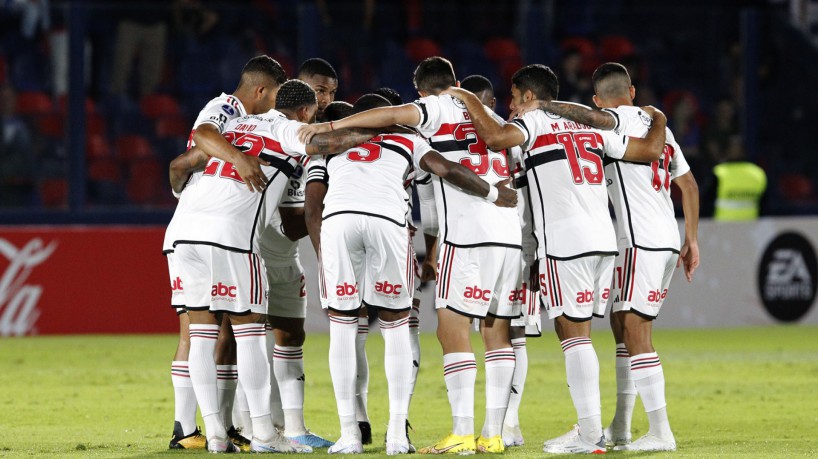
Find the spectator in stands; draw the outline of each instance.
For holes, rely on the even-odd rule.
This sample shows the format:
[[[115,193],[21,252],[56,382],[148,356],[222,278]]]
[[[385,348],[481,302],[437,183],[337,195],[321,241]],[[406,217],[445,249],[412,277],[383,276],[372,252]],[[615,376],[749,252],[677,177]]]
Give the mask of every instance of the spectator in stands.
[[[169,12],[167,2],[163,0],[141,0],[138,4],[131,6],[119,6],[120,20],[118,24],[112,73],[111,93],[116,95],[126,93],[128,89],[128,81],[135,58],[139,56],[140,79],[139,84],[139,95],[143,96],[153,93],[159,83],[163,68],[166,45]]]
[[[34,193],[35,175],[34,159],[32,152],[32,138],[26,123],[16,113],[16,94],[14,88],[9,84],[0,85],[0,207],[17,207],[31,204]]]
[[[567,49],[560,64],[559,78],[560,98],[562,100],[580,103],[590,103],[592,94],[591,89],[591,80],[586,76],[582,75],[583,61],[583,56],[579,50],[573,49]]]
[[[173,18],[176,31],[185,37],[198,40],[204,37],[215,27],[219,20],[219,15],[214,11],[206,7],[203,1],[199,0],[176,0],[172,7]]]
[[[701,137],[701,130],[699,125],[698,102],[695,96],[687,91],[673,91],[664,98],[666,111],[668,118],[668,126],[675,135],[676,140],[681,148],[695,176],[703,176],[707,174],[712,166],[702,155],[700,151]]]
[[[731,99],[725,97],[718,102],[705,130],[703,138],[703,147],[706,158],[713,163],[718,163],[726,159],[729,148],[736,148],[734,138],[740,134],[738,121],[735,104]]]

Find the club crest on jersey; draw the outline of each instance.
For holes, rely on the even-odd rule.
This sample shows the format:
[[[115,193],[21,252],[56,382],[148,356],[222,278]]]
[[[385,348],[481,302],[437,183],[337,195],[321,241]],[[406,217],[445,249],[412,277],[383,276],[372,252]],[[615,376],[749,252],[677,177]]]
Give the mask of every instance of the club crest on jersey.
[[[455,105],[456,106],[462,109],[465,109],[466,107],[465,103],[462,101],[456,98],[452,97],[452,99]]]
[[[562,118],[560,116],[550,112],[546,111],[545,112],[546,116],[553,119],[558,119]]]
[[[220,107],[223,109],[221,110],[230,116],[234,116],[235,114],[236,113],[234,108],[229,105],[225,104]]]
[[[640,110],[639,112],[638,110],[638,115],[640,120],[645,126],[650,127],[652,124],[652,118],[650,117],[644,112]]]

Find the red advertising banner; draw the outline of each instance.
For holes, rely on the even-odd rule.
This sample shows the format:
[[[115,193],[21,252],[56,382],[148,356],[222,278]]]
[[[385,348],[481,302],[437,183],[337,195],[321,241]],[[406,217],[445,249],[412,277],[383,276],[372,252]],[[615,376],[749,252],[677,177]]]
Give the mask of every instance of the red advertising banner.
[[[178,330],[176,315],[170,307],[170,287],[167,264],[161,250],[165,227],[30,226],[26,227],[0,227],[0,336],[12,336],[58,334],[171,333]]]

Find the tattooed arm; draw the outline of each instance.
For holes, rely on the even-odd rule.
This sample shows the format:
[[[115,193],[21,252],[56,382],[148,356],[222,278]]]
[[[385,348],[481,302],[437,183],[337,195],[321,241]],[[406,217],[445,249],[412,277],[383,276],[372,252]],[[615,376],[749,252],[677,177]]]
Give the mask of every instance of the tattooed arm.
[[[204,168],[210,158],[200,147],[193,147],[192,149],[180,155],[170,162],[169,175],[170,183],[174,193],[178,194],[182,192],[191,174]]]
[[[618,123],[616,117],[611,113],[605,111],[597,110],[578,104],[568,102],[532,100],[521,105],[512,113],[512,117],[517,117],[534,110],[539,109],[549,112],[570,120],[603,130],[612,130],[616,128]]]
[[[337,129],[333,131],[314,135],[306,146],[306,153],[310,155],[323,155],[343,152],[344,151],[367,141],[381,132],[376,129],[352,128],[348,129]]]

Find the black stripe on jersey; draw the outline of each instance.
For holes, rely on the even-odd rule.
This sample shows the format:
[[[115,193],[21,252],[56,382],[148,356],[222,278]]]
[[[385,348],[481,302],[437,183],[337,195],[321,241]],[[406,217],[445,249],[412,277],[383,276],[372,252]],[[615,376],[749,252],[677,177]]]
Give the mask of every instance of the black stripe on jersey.
[[[619,163],[629,164],[639,166],[652,167],[652,162],[647,163],[645,162],[631,161],[611,158],[606,155],[602,163],[606,166],[610,164]],[[661,170],[665,169],[664,165],[664,161],[659,160],[658,165]]]
[[[616,111],[609,109],[602,109],[602,111],[610,114],[614,117],[615,121],[615,125],[613,129],[613,131],[617,131],[619,129],[620,125],[620,118],[617,112]]]
[[[414,102],[413,102],[416,106],[420,108],[421,112],[421,121],[418,126],[422,126],[426,124],[428,120],[428,112],[427,110],[424,102],[416,101]]]
[[[166,256],[171,253],[174,253],[174,250],[172,249],[166,249],[168,250],[163,250],[162,254],[165,256]]]
[[[486,312],[486,317],[492,317],[502,319],[506,319],[511,320],[520,318],[524,315],[521,313],[515,316],[510,316],[498,315],[490,312]]]
[[[380,310],[384,310],[394,312],[404,312],[409,311],[413,308],[409,307],[405,308],[392,308],[390,307],[371,304],[367,302],[362,300],[362,304],[369,308],[372,308]]]
[[[443,204],[444,221],[443,238],[443,242],[447,241],[448,231],[448,222],[447,207],[447,203],[445,191],[445,187],[443,179],[438,176],[438,179],[440,183],[441,196]]]
[[[634,313],[642,318],[646,320],[652,321],[656,319],[657,319],[658,316],[652,316],[644,313],[635,309],[636,308],[632,308],[627,312],[631,312]]]
[[[242,253],[252,253],[252,250],[248,250],[242,249],[236,247],[228,246],[212,242],[207,241],[187,240],[178,240],[173,243],[174,247],[185,244],[196,245],[206,245],[216,247],[225,250],[233,252]]]
[[[385,142],[380,141],[378,142],[372,142],[372,143],[380,146],[385,149],[392,151],[400,155],[409,162],[410,169],[414,169],[412,158],[409,153],[408,153],[402,148],[396,145]]]
[[[625,249],[624,264],[624,271],[622,274],[621,296],[620,300],[626,303],[628,297],[631,284],[631,280],[630,279],[633,274],[631,271],[632,261],[632,248]]]
[[[539,196],[540,214],[542,216],[543,226],[545,225],[545,210],[541,187],[538,175],[536,170],[530,169],[530,171],[534,178],[534,183],[536,186],[536,190]],[[532,233],[537,243],[537,251],[541,245],[545,250],[547,247],[547,239],[543,230],[543,240],[539,241],[539,236],[536,230],[532,230]],[[534,187],[528,186],[527,188],[529,196],[529,208],[532,220],[533,220],[534,226],[536,225],[534,209],[533,210],[532,188]],[[526,161],[532,157],[528,151]],[[525,175],[528,176],[528,171]]]
[[[485,317],[486,316],[472,314],[461,311],[449,305],[446,305],[446,309],[450,310],[458,314],[466,317],[480,319],[484,319]]]
[[[527,133],[526,138],[526,142],[527,142],[531,139],[531,135],[530,132],[522,118],[517,118],[511,121],[511,123],[513,123],[523,128],[526,132]]]
[[[257,224],[258,226],[260,212],[265,204],[266,194],[269,187],[275,180],[279,173],[283,173],[282,169],[277,167],[276,171],[270,178],[265,186],[255,214],[253,225],[251,230],[249,247],[253,248],[253,241],[255,236]],[[268,160],[272,166],[276,167],[276,161],[285,162],[290,168],[290,172],[291,174],[295,167],[280,158],[270,157],[271,160]],[[279,195],[278,199],[280,199]]]
[[[644,247],[646,246],[636,245],[633,246],[637,248],[643,250],[657,252],[663,252],[667,251],[672,252],[680,255],[680,251],[676,249],[668,247],[664,248]]]
[[[631,244],[636,244],[635,238],[635,234],[633,229],[632,218],[629,202],[624,182],[619,164],[615,164],[614,166],[616,169],[617,175],[619,179],[619,184],[622,195],[625,205],[625,211],[631,240]]]
[[[547,258],[550,259],[561,261],[571,260],[591,256],[615,256],[620,253],[616,251],[592,251],[566,257],[559,257],[547,254]]]
[[[406,227],[406,223],[405,219],[402,223],[394,220],[381,215],[366,212],[358,211],[338,211],[322,217],[322,221],[334,216],[342,214],[355,214],[368,216],[383,219],[393,223],[400,227]]]
[[[518,190],[523,188],[528,187],[528,180],[527,176],[523,175],[514,179],[514,181],[515,187]]]
[[[269,154],[261,153],[258,157],[269,163],[271,167],[273,167],[284,173],[288,178],[292,176],[295,171],[295,167],[288,161]]]
[[[560,148],[539,153],[532,155],[530,154],[525,160],[525,166],[526,170],[532,170],[536,167],[550,162],[562,160],[567,160],[567,158],[565,150]]]
[[[485,247],[503,247],[515,249],[522,250],[521,245],[508,244],[504,243],[492,242],[481,243],[471,244],[456,244],[446,240],[445,242],[450,245],[457,248],[462,248]]]
[[[432,179],[432,174],[428,174],[424,179],[416,180],[415,179],[415,183],[419,185],[423,185],[430,184]]]
[[[472,145],[474,143],[474,139],[461,140],[463,141],[453,140],[430,141],[430,146],[434,149],[441,153],[445,152],[460,151],[468,151],[469,145]]]

